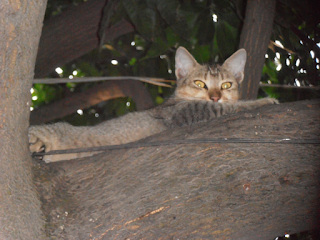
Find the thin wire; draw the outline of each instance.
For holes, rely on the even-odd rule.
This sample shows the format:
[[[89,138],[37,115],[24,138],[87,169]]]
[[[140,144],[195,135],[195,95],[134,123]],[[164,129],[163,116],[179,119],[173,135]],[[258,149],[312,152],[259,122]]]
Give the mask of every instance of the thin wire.
[[[184,144],[207,143],[219,144],[234,143],[249,143],[272,144],[320,144],[320,139],[292,139],[288,138],[278,139],[257,139],[235,138],[212,138],[208,139],[189,139],[181,140],[161,141],[140,143],[138,142],[125,144],[94,147],[86,148],[69,149],[61,150],[56,150],[48,152],[42,152],[32,153],[32,156],[37,156],[52,155],[72,153],[92,152],[101,151],[105,151],[121,149],[129,149],[145,147],[167,146],[171,146]]]
[[[174,80],[169,80],[158,78],[141,77],[125,76],[117,76],[115,77],[79,77],[70,79],[68,78],[53,78],[33,79],[33,84],[41,83],[46,84],[53,84],[66,83],[70,82],[77,83],[90,82],[114,80],[135,80],[161,86],[168,87],[172,88],[172,86],[168,84],[165,84],[165,82],[170,82],[168,83],[177,82]]]

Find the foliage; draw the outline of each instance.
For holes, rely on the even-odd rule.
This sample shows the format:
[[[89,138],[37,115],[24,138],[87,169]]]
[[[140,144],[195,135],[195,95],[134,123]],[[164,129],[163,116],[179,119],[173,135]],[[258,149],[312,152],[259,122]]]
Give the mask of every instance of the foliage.
[[[186,46],[199,62],[222,62],[237,49],[245,11],[245,1],[241,0],[160,0],[112,0],[114,10],[107,12],[106,24],[112,25],[124,17],[134,25],[137,31],[133,34],[128,34],[104,45],[100,51],[96,50],[65,66],[60,66],[63,70],[59,77],[66,77],[73,76],[73,70],[77,71],[76,76],[114,76],[125,75],[159,77],[170,79],[174,79],[174,56],[175,50],[179,45]],[[276,17],[271,41],[261,79],[262,82],[308,86],[312,85],[319,86],[319,63],[320,55],[319,46],[320,41],[319,30],[320,26],[316,7],[312,1],[288,0],[278,0],[277,4]],[[40,85],[34,86],[35,91],[33,95],[37,94],[38,98],[33,104],[37,107],[54,99],[62,98],[70,91],[77,92],[90,87],[92,83],[85,84],[68,84],[64,86],[46,86]],[[102,112],[106,105],[110,110],[108,115],[101,114],[101,120],[134,110],[132,99],[124,99],[120,105],[101,104],[92,108],[96,112]],[[56,1],[49,0],[46,17],[59,14],[72,5],[82,4],[80,0]],[[172,90],[146,84],[156,104],[162,103]],[[265,91],[272,95],[277,96],[286,95],[276,90],[270,88]],[[290,98],[282,97],[288,101],[296,100],[295,94],[289,94]],[[90,113],[90,108],[81,117]],[[126,102],[129,102],[131,107],[127,108]],[[56,72],[52,76],[57,76]],[[111,106],[116,106],[117,110]]]

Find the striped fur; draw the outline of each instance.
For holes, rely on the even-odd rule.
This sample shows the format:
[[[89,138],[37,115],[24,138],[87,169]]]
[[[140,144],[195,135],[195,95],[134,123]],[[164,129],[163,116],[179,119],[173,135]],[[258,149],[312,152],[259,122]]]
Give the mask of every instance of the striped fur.
[[[278,104],[278,100],[271,98],[265,98],[261,99],[248,101],[240,101],[233,103],[223,103],[210,101],[198,100],[189,101],[172,99],[155,109],[153,116],[157,120],[162,122],[167,128],[171,128],[180,127],[197,123],[210,121],[223,115],[234,113],[242,111],[247,111],[270,104]]]

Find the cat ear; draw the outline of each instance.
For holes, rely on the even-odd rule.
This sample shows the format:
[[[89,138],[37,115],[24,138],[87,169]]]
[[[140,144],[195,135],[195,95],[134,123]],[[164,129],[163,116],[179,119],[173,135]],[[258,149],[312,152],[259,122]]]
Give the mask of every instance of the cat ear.
[[[175,61],[175,73],[177,80],[186,76],[197,64],[197,62],[189,52],[183,47],[179,47],[176,52]]]
[[[241,83],[244,77],[244,69],[246,61],[247,54],[245,49],[240,49],[237,51],[226,60],[223,65],[225,67],[234,74],[235,79],[240,83]]]

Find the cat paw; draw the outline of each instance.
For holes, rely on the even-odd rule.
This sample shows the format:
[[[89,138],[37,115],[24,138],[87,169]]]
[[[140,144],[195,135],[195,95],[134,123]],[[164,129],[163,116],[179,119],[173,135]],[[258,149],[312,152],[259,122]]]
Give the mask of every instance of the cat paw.
[[[265,98],[260,99],[266,104],[279,104],[279,101],[278,100],[274,98],[267,97]]]
[[[31,153],[34,153],[45,152],[45,145],[40,139],[35,137],[36,136],[29,136],[29,148]],[[39,158],[40,159],[42,159],[41,155]]]
[[[279,104],[279,100],[278,100],[274,98],[268,98],[268,99],[271,105],[272,104]]]
[[[46,155],[37,155],[33,153],[50,153],[50,151],[67,149],[72,147],[64,142],[63,143],[63,138],[66,138],[67,130],[71,126],[66,123],[56,123],[50,125],[30,126],[28,134],[29,140],[29,148],[34,157],[47,163],[55,162],[65,160],[67,160],[79,157],[77,154],[53,154],[53,153]]]
[[[46,141],[46,138],[41,136],[41,131],[39,131],[40,127],[35,126],[31,126],[29,129],[28,137],[29,139],[29,149],[31,153],[43,153],[49,151],[50,151],[50,142]],[[43,161],[48,162],[48,157],[46,156],[33,156],[36,158]]]

